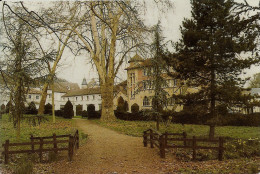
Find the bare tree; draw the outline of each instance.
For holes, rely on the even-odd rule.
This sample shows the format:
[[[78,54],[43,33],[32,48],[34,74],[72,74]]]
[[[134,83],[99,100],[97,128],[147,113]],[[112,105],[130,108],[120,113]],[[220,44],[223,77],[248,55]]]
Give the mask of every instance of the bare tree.
[[[99,76],[102,100],[102,113],[101,120],[114,120],[115,118],[113,110],[113,102],[111,102],[113,98],[114,80],[118,72],[120,67],[129,54],[137,49],[139,49],[144,46],[145,34],[147,30],[139,16],[138,8],[138,4],[133,1],[90,1],[88,2],[76,2],[77,5],[80,4],[78,10],[85,9],[78,14],[78,23],[80,24],[78,28],[73,30],[77,35],[86,50],[90,56],[97,70]]]

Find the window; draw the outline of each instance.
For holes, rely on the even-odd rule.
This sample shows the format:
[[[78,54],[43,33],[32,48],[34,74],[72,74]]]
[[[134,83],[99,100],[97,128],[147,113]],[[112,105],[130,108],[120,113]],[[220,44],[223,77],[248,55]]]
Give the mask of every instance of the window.
[[[167,83],[168,87],[172,87],[172,80],[167,80]]]
[[[176,86],[177,86],[177,80],[175,79],[173,79],[173,85]]]
[[[148,97],[145,96],[143,100],[143,106],[149,106],[149,101]]]
[[[28,98],[31,99],[31,95],[29,95]]]
[[[95,95],[93,95],[93,100],[95,100]]]
[[[83,100],[83,96],[81,96],[81,100]]]
[[[143,70],[143,75],[146,76],[147,74],[147,69],[145,67]]]
[[[75,97],[75,98],[77,102],[77,97]]]
[[[39,96],[37,94],[36,99],[39,99]]]
[[[146,90],[147,86],[146,88],[146,81],[143,81],[143,90]]]
[[[131,98],[135,98],[134,93],[131,89]]]
[[[152,89],[152,83],[149,79],[147,82],[147,87],[148,89]]]
[[[89,96],[87,96],[87,100],[89,100]]]
[[[135,73],[131,73],[130,76],[130,81],[131,85],[135,84]]]

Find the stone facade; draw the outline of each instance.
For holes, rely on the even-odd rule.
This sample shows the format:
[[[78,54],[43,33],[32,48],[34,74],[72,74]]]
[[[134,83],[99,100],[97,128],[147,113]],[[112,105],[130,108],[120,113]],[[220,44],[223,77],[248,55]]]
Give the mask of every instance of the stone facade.
[[[149,79],[153,78],[148,73],[153,71],[153,67],[151,61],[151,59],[144,59],[139,56],[140,55],[136,55],[131,59],[129,61],[129,67],[126,68],[127,72],[127,94],[129,106],[130,111],[131,111],[131,107],[134,103],[138,105],[140,110],[145,109],[151,109],[152,107],[152,96],[154,96],[154,90],[152,86],[152,80]],[[167,95],[167,104],[165,108],[163,109],[167,110],[171,110],[173,109],[178,112],[179,111],[183,109],[183,106],[179,105],[175,103],[175,99],[171,96],[174,94],[181,94],[179,93],[185,94],[185,93],[197,91],[197,89],[193,88],[189,88],[186,86],[180,85],[180,82],[167,75],[167,73],[163,72],[162,76],[165,80],[166,84],[168,84],[163,87],[168,94]]]

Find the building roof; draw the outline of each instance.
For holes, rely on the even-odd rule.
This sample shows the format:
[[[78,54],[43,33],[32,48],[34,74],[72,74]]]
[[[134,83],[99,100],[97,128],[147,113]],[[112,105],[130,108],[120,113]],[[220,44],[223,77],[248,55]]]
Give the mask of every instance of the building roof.
[[[30,90],[29,88],[28,94],[41,94],[41,91],[37,89],[31,88]]]
[[[137,54],[131,58],[128,62],[128,63],[135,62],[143,62],[144,60],[142,57]]]
[[[97,88],[89,88],[74,90],[68,91],[65,95],[61,96],[64,97],[79,96],[93,94],[98,94],[102,93],[100,91],[100,87],[95,87]]]
[[[80,89],[77,83],[63,82],[55,82],[54,85],[54,92],[58,92],[65,93],[72,90],[76,90]],[[48,89],[51,90],[51,88]]]
[[[66,97],[79,96],[86,95],[97,94],[101,94],[100,87],[97,87],[93,88],[88,88],[75,90],[69,91],[64,95],[61,97]],[[127,82],[126,80],[122,82],[117,85],[114,86],[114,92],[117,93],[121,91],[122,93],[127,94],[127,88],[126,90]]]
[[[120,91],[124,94],[127,95],[127,80],[124,81],[120,83],[115,86],[114,87],[114,91],[115,93],[119,93]]]
[[[85,77],[84,77],[81,85],[87,85],[87,82]]]
[[[130,66],[124,69],[126,70],[135,69],[139,68],[152,66],[152,62],[150,57],[149,59],[146,59],[141,62],[137,62],[133,64],[130,64]]]
[[[252,87],[251,92],[252,95],[256,94],[260,94],[260,88],[253,88]]]

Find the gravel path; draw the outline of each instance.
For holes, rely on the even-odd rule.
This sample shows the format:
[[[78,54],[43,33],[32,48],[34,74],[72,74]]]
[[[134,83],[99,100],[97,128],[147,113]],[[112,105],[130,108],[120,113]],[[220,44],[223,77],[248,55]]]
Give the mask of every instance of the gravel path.
[[[90,121],[78,119],[76,121],[77,126],[85,133],[88,134],[88,139],[85,145],[81,146],[78,150],[72,162],[64,161],[63,160],[55,163],[55,173],[67,174],[85,173],[83,174],[90,173],[105,173],[103,174],[112,173],[121,173],[126,174],[133,173],[165,173],[164,169],[163,169],[166,163],[168,164],[173,160],[170,156],[165,159],[161,159],[159,156],[159,150],[156,148],[152,149],[143,147],[142,138],[138,137],[133,137],[121,134],[116,132],[92,123]]]

